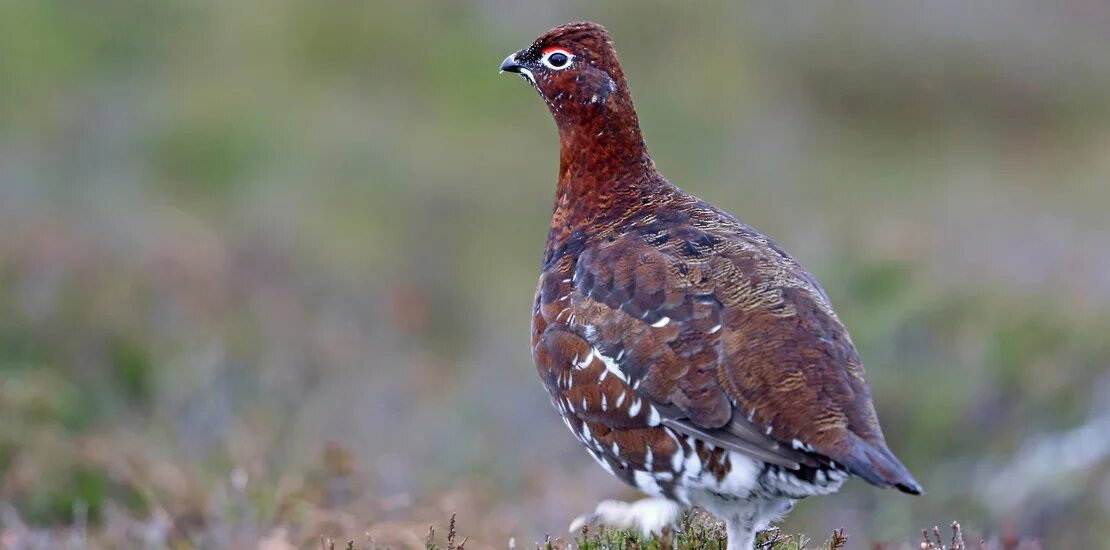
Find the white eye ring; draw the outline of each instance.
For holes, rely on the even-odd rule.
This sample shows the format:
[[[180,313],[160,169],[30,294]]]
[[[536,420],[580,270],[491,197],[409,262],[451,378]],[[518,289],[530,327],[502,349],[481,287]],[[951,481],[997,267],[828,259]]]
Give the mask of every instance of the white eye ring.
[[[572,65],[575,56],[570,52],[561,48],[552,48],[544,53],[540,60],[546,67],[555,70],[562,70],[567,68]],[[552,57],[558,55],[566,58],[561,65],[557,65],[552,62]],[[562,58],[556,58],[557,62]]]

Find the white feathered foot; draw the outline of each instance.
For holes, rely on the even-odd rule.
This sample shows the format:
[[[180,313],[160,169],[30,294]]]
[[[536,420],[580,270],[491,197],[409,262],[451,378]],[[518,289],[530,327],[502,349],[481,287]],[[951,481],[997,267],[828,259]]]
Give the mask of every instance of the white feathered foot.
[[[681,513],[683,508],[677,503],[663,498],[646,498],[631,503],[612,500],[601,501],[593,513],[581,515],[570,524],[569,532],[578,533],[584,525],[603,524],[612,528],[637,530],[645,536],[662,533],[665,528],[673,526]]]

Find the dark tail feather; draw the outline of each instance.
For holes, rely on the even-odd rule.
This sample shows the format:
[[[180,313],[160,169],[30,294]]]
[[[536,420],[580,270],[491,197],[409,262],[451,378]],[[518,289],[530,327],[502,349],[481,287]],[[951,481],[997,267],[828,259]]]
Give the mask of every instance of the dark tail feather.
[[[881,487],[893,487],[903,492],[916,495],[923,494],[924,490],[909,472],[885,445],[881,443],[877,446],[859,438],[851,447],[849,454],[840,460],[849,471],[872,484]]]

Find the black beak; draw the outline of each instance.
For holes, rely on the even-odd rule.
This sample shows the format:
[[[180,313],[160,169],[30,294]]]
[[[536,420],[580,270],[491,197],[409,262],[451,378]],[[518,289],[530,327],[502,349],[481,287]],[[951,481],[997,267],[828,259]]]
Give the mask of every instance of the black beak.
[[[500,71],[505,72],[520,73],[522,66],[516,62],[515,55],[516,57],[516,53],[510,55],[504,59],[500,66]]]

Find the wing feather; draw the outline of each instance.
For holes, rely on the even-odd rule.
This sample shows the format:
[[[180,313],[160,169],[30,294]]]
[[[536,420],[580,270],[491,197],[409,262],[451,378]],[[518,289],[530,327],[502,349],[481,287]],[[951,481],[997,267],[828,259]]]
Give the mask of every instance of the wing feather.
[[[568,294],[575,325],[583,328],[582,336],[618,368],[637,392],[661,413],[664,426],[770,463],[791,468],[836,462],[847,465],[873,483],[920,489],[885,446],[856,350],[817,282],[773,242],[701,202],[694,208],[658,211],[638,224],[633,221],[620,235],[586,245],[573,266],[573,281],[557,292]],[[565,284],[565,273],[548,273]]]

